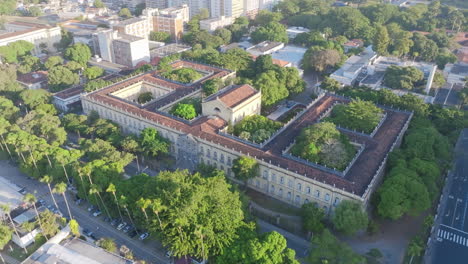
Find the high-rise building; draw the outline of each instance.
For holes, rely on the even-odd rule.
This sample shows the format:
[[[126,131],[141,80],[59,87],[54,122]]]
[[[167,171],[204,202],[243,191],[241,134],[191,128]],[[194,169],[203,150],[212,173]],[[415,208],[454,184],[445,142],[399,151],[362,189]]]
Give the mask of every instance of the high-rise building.
[[[165,8],[169,7],[168,4],[168,0],[146,0],[146,8]]]
[[[135,67],[138,63],[143,62],[150,62],[150,57],[148,41],[147,39],[129,35],[121,35],[121,37],[113,40],[114,62],[118,64],[124,65],[130,67]]]
[[[144,38],[148,38],[149,34],[152,29],[151,23],[150,23],[149,19],[148,19],[144,17],[139,18],[135,17],[136,18],[130,18],[123,21],[122,21],[116,25],[113,26],[113,29],[118,31],[121,34],[125,34]]]

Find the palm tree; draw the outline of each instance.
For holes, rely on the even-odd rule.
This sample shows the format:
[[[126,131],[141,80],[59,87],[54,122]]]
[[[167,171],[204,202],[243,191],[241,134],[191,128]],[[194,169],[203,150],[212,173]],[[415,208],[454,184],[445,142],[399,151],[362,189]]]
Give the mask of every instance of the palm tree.
[[[149,199],[141,198],[137,201],[136,205],[141,209],[145,216],[146,220],[147,224],[149,220],[146,210],[151,204],[151,200]]]
[[[125,196],[121,195],[120,199],[120,203],[123,208],[124,206],[125,211],[126,211],[130,221],[133,227],[135,227],[135,225],[130,214],[128,210],[127,203],[127,198]],[[139,234],[138,231],[135,228],[135,230],[139,236]]]
[[[423,249],[421,245],[419,244],[417,240],[412,240],[414,241],[411,241],[408,247],[408,254],[411,256],[410,263],[412,263],[413,258],[421,255],[421,253]]]
[[[122,216],[118,200],[116,194],[116,186],[112,183],[111,182],[106,190],[106,192],[111,193],[113,194],[115,202],[117,206],[118,212],[122,222],[123,222],[123,216]]]
[[[101,190],[100,186],[96,185],[97,184],[92,184],[90,187],[90,191],[89,189],[90,194],[96,194],[99,198],[109,218],[111,218],[111,217],[107,208],[103,200],[101,195],[100,194]]]
[[[42,230],[46,230],[43,227],[42,222],[40,218],[39,213],[36,206],[37,199],[33,194],[29,193],[28,193],[23,197],[23,201],[27,203],[28,204],[32,204],[34,208],[39,225],[40,226]],[[46,235],[44,234],[43,234],[46,239],[48,239]]]
[[[82,184],[83,192],[85,196],[85,198],[88,202],[89,200],[87,194],[87,192],[85,188],[85,184],[84,182],[82,172],[83,174],[81,167],[78,167],[77,169],[78,175],[80,178]]]
[[[53,180],[49,175],[44,175],[40,180],[40,182],[46,183],[48,187],[50,194],[54,203],[55,207],[59,210],[59,208],[57,203],[53,194],[53,192],[51,188],[51,184]]]
[[[4,213],[7,214],[8,217],[12,226],[17,237],[20,238],[18,231],[16,227],[15,223],[14,223],[10,213],[10,207],[6,204],[1,204],[0,207],[1,211],[2,209]],[[26,254],[29,254],[25,246],[24,248],[23,248]]]
[[[63,182],[59,182],[61,183],[56,184],[53,190],[54,193],[62,194],[63,197],[66,204],[66,205],[70,219],[73,219],[68,202],[66,196],[67,185]]]
[[[159,199],[154,199],[153,201],[152,199],[151,208],[152,210],[156,215],[158,219],[161,230],[161,231],[164,230],[161,219],[160,218],[159,213],[165,210],[166,210],[166,206],[162,204],[161,200]]]

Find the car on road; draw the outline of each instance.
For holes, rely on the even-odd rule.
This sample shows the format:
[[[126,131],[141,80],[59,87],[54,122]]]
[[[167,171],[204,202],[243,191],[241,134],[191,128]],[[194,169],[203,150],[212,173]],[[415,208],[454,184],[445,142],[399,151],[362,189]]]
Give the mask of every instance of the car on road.
[[[24,195],[28,192],[26,192],[26,188],[23,188],[19,190],[19,194],[20,193]]]
[[[87,210],[89,211],[87,212],[90,212],[94,210],[96,208],[94,207],[96,206],[93,205],[89,206]]]
[[[127,223],[125,222],[120,223],[117,227],[117,230],[122,230],[126,225],[127,227]]]
[[[103,213],[99,210],[98,210],[94,212],[93,215],[95,217],[97,217],[101,215]]]
[[[146,232],[142,234],[141,234],[139,238],[139,240],[146,240],[144,239],[148,238],[149,234],[150,233]]]
[[[48,210],[53,212],[54,208],[54,206],[53,205],[49,205],[45,207],[48,209]]]
[[[41,204],[43,207],[46,203],[45,200],[42,199],[38,201],[40,205]]]
[[[83,234],[90,237],[93,235],[93,231],[92,233],[91,231],[87,229],[83,229]]]

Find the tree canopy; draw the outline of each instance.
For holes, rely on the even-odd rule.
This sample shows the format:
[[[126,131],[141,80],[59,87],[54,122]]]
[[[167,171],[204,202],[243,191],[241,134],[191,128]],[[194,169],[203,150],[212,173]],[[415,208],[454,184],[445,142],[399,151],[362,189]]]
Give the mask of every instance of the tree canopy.
[[[234,136],[235,135],[244,139],[252,141],[257,143],[261,143],[267,139],[283,125],[279,122],[271,120],[261,115],[253,115],[244,118],[238,123],[233,127]]]
[[[411,66],[404,67],[396,66],[392,65],[386,69],[384,79],[384,84],[389,87],[395,89],[400,89],[411,90],[415,89],[417,83],[423,80],[424,76],[423,72],[415,67]]]
[[[251,35],[252,40],[254,43],[258,43],[264,41],[273,41],[287,43],[288,41],[288,37],[286,31],[286,27],[283,25],[277,22],[270,22],[266,24],[266,25],[258,27]]]
[[[91,57],[91,52],[90,48],[86,44],[80,43],[76,43],[65,50],[64,56],[68,59],[76,62],[83,66],[85,66],[88,61]]]
[[[170,112],[170,113],[174,115],[182,118],[187,120],[191,120],[195,118],[197,115],[197,113],[195,107],[191,104],[179,103],[175,105],[174,105]]]
[[[259,166],[256,160],[250,157],[242,156],[232,161],[234,162],[233,163],[232,170],[236,178],[240,179],[238,180],[246,181],[259,175]]]
[[[61,66],[54,66],[48,73],[48,82],[49,88],[51,91],[56,92],[62,90],[71,86],[79,83],[79,78],[78,74],[74,73],[65,67]]]
[[[199,72],[191,68],[178,68],[180,69],[169,70],[171,71],[163,72],[161,75],[165,78],[182,83],[191,83],[203,77],[203,75]]]
[[[379,108],[373,103],[369,101],[365,101],[358,99],[354,100],[347,104],[341,104],[334,106],[330,117],[326,120],[334,123],[339,126],[351,129],[358,131],[362,131],[369,134],[374,130],[382,118],[383,110]]]
[[[361,205],[355,202],[347,200],[344,200],[337,206],[332,217],[332,222],[335,228],[339,231],[347,235],[353,235],[358,231],[367,228],[368,222],[369,222],[367,214],[363,209]]]

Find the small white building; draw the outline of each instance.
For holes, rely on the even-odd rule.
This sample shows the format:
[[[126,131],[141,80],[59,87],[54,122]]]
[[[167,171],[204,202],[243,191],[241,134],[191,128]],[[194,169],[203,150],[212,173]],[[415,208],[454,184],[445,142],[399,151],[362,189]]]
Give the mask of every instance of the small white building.
[[[246,49],[246,51],[255,56],[266,55],[271,54],[284,48],[285,44],[280,42],[266,41],[264,41]]]
[[[256,114],[260,114],[261,110],[261,93],[249,85],[245,84],[243,85],[234,85],[228,86],[214,94],[204,99],[202,103],[202,113],[206,116],[218,116],[234,125],[245,117]]]
[[[212,32],[219,28],[222,28],[230,25],[233,24],[235,19],[232,17],[228,17],[222,16],[220,17],[202,20],[200,20],[200,29],[205,30],[209,31],[207,32]]]
[[[65,112],[66,112],[71,109],[70,108],[72,104],[80,102],[80,96],[84,91],[83,92],[83,87],[79,86],[80,87],[74,87],[67,89],[61,91],[53,95],[53,104],[59,109]]]
[[[19,83],[28,89],[46,89],[48,80],[47,76],[48,72],[46,71],[38,71],[36,72],[32,72],[24,74],[18,75],[17,79],[18,83]]]
[[[378,55],[373,51],[370,45],[365,51],[358,55],[354,55],[347,59],[343,66],[330,75],[330,77],[336,80],[342,84],[351,86],[364,68],[370,65],[377,59]]]
[[[302,27],[289,27],[286,31],[289,39],[293,39],[298,35],[304,33],[309,33],[310,31],[309,29]]]

